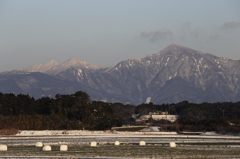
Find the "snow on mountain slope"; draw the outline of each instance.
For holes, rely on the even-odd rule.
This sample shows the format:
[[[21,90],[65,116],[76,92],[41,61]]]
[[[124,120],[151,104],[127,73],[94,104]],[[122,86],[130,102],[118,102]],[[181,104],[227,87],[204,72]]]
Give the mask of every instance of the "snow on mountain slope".
[[[96,70],[102,68],[101,66],[93,65],[83,61],[80,61],[74,58],[72,58],[59,65],[55,68],[53,68],[49,69],[46,73],[51,74],[55,74],[55,75],[63,71],[68,69],[69,68],[73,67],[76,68],[87,69]]]
[[[128,91],[125,95],[133,97],[137,101],[143,101],[148,97],[153,97],[152,100],[156,102],[163,102],[180,101],[186,99],[190,99],[190,97],[186,97],[186,94],[193,96],[189,93],[185,93],[192,88],[197,92],[203,92],[196,95],[198,99],[193,100],[198,102],[203,101],[216,101],[218,100],[231,101],[236,99],[237,94],[239,94],[239,84],[240,74],[239,76],[240,65],[240,61],[217,57],[208,53],[204,53],[188,48],[176,44],[172,44],[157,54],[153,54],[141,59],[130,59],[119,63],[107,71],[114,78],[120,83],[120,85]],[[177,91],[170,87],[169,82],[173,85],[177,82],[181,86],[180,81],[182,81],[182,85],[186,85],[183,87],[174,87],[180,89],[179,94],[183,94],[177,98],[179,99],[169,98]],[[162,94],[169,94],[169,96],[164,98],[159,96],[160,92]],[[210,95],[209,90],[212,90]],[[187,85],[183,83],[189,83]]]
[[[52,69],[58,66],[59,64],[59,63],[53,60],[50,61],[50,62],[43,64],[36,65],[32,66],[22,69],[23,71],[32,72],[46,72],[50,69]]]
[[[80,61],[74,58],[72,58],[68,60],[61,64],[53,60],[50,61],[50,62],[43,64],[31,66],[26,68],[22,69],[23,71],[32,72],[39,72],[46,73],[51,75],[55,75],[62,71],[67,70],[67,69],[72,67],[77,68],[90,69],[94,70],[102,68],[101,66],[93,65],[83,61]]]
[[[86,92],[95,100],[106,100],[109,102],[119,102],[137,104],[145,102],[148,97],[151,97],[153,103],[167,103],[180,102],[186,100],[190,102],[207,102],[240,101],[240,60],[234,60],[218,57],[211,54],[205,53],[175,44],[172,44],[156,54],[149,55],[143,58],[135,59],[130,59],[122,61],[110,68],[103,68],[84,62],[79,61],[73,58],[61,64],[48,64],[32,67],[29,72],[38,70],[50,75],[62,82],[62,86],[56,84],[51,88],[52,96],[58,93],[59,90],[68,92],[81,90]],[[14,92],[15,83],[20,76],[14,76],[14,72],[12,72],[10,77],[8,74],[0,74],[0,83],[1,87],[0,91],[5,92]],[[31,91],[33,86],[35,92],[42,92],[50,87],[47,79],[51,77],[46,75],[41,84],[36,86],[28,84],[28,81],[22,81],[20,86],[17,82],[18,92],[22,89],[27,93],[29,89],[29,94],[33,94]],[[14,81],[11,87],[7,87],[7,84],[1,84],[8,81]],[[31,74],[21,76],[26,76],[30,79]],[[34,79],[41,78],[34,76]]]

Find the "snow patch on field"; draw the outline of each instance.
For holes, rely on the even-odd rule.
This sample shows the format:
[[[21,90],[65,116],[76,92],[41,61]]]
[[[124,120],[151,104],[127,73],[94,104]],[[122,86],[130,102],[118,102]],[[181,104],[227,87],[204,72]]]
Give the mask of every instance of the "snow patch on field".
[[[68,131],[62,130],[49,130],[37,131],[25,130],[21,130],[23,131],[19,131],[19,133],[15,136],[43,136],[60,135],[96,135],[119,134],[137,134],[141,135],[142,134],[168,134],[173,135],[178,134],[175,132],[126,132],[122,131],[118,132],[113,130],[101,131],[96,131],[78,130],[66,130]]]

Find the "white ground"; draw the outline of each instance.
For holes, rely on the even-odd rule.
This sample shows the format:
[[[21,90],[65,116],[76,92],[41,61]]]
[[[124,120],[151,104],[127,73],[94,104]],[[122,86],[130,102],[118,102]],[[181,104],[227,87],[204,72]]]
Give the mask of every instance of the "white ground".
[[[93,141],[100,143],[114,143],[115,141],[119,141],[123,143],[139,143],[139,141],[146,141],[146,143],[167,143],[171,142],[182,143],[191,143],[220,142],[231,142],[235,143],[240,142],[240,136],[229,136],[217,135],[214,133],[208,133],[201,135],[179,135],[175,132],[127,132],[105,131],[94,131],[72,130],[73,131],[57,130],[52,131],[48,130],[43,131],[20,131],[17,135],[11,136],[0,136],[1,144],[15,145],[22,144],[30,145],[34,145],[38,142],[42,142],[46,144],[54,145],[63,144],[84,144],[89,143]]]
[[[41,142],[45,145],[59,146],[60,145],[78,145],[83,146],[87,144],[88,145],[93,141],[97,142],[98,144],[103,146],[97,147],[99,148],[104,147],[105,143],[107,145],[111,144],[113,145],[115,141],[119,141],[121,144],[134,145],[139,144],[140,141],[144,141],[148,144],[153,145],[165,144],[166,145],[171,142],[177,143],[180,147],[177,150],[194,148],[193,151],[199,147],[194,147],[190,145],[186,147],[182,147],[181,145],[184,145],[184,143],[232,143],[226,146],[230,146],[229,150],[234,149],[238,152],[240,145],[240,136],[228,136],[218,135],[214,133],[208,133],[201,135],[179,135],[175,132],[127,132],[105,131],[85,131],[79,130],[67,131],[63,130],[53,131],[46,130],[44,131],[20,131],[17,135],[9,136],[0,136],[0,143],[5,144],[11,146],[16,146],[20,145],[20,147],[30,145],[35,146],[36,142]],[[210,148],[199,148],[204,150]],[[217,148],[212,148],[215,150],[222,147]],[[5,157],[9,157],[8,153]],[[54,151],[55,154],[59,152]]]

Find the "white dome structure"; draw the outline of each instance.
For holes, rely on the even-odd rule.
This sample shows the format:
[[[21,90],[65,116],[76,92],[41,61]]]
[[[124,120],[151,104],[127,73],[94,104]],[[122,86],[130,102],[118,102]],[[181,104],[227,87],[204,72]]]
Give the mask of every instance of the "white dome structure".
[[[146,142],[144,141],[140,141],[139,145],[142,146],[146,145]]]
[[[169,145],[169,147],[176,147],[176,146],[175,142],[170,142]]]
[[[68,146],[66,145],[61,145],[60,147],[60,151],[68,151]]]
[[[43,143],[42,142],[38,142],[34,145],[37,147],[43,147]]]
[[[120,142],[119,141],[115,141],[114,145],[120,145]]]
[[[44,151],[51,151],[51,146],[47,145],[46,145],[41,149]]]
[[[0,151],[7,151],[7,145],[0,145]]]
[[[97,146],[97,142],[91,142],[90,145],[92,147],[96,147]]]

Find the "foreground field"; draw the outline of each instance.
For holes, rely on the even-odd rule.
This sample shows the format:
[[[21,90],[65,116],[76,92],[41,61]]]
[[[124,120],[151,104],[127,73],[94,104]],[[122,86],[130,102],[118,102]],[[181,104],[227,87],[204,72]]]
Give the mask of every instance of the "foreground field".
[[[56,131],[49,132],[34,132],[22,132],[15,136],[0,136],[0,143],[8,145],[8,151],[0,151],[0,158],[10,158],[14,159],[19,158],[89,158],[156,158],[160,159],[162,158],[166,159],[181,158],[231,158],[240,158],[240,137],[236,136],[226,136],[216,135],[212,136],[206,135],[177,135],[173,133],[168,134],[148,133],[129,133],[127,132],[119,134],[115,132],[89,132],[85,131],[71,132],[62,132],[56,133]],[[39,141],[44,143],[44,145],[49,145],[52,147],[52,151],[42,151],[43,148],[35,147],[36,142],[40,142]],[[60,145],[64,145],[62,144],[68,145],[68,151],[59,151]],[[95,147],[91,147],[89,143],[95,141],[99,144]],[[176,142],[176,147],[169,147],[169,142]],[[140,141],[145,141],[146,145],[142,146],[138,145]],[[119,140],[121,144],[117,146],[113,143]]]
[[[66,152],[59,151],[59,146],[52,146],[52,151],[48,152],[44,151],[44,152],[39,148],[32,146],[9,146],[8,151],[6,152],[0,152],[1,157],[49,157],[70,158],[75,158],[88,157],[92,158],[105,157],[115,158],[113,157],[128,158],[171,158],[240,158],[239,147],[235,147],[218,145],[213,146],[205,145],[194,145],[188,146],[190,145],[179,146],[175,148],[171,148],[161,145],[148,145],[144,146],[134,145],[122,145],[118,146],[108,145],[99,145],[96,147],[91,147],[88,145],[69,145],[69,150]]]

